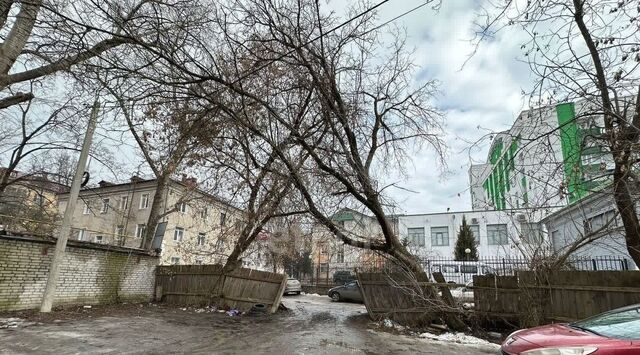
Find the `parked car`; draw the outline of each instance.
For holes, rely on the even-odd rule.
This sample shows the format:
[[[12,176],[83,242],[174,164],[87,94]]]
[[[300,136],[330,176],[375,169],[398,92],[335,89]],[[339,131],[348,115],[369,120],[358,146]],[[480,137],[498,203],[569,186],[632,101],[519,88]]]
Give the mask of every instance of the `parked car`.
[[[342,301],[346,300],[350,301],[363,302],[363,298],[361,293],[359,284],[357,280],[346,283],[341,286],[334,287],[328,291],[328,296],[334,301]]]
[[[287,281],[284,292],[285,296],[287,294],[295,293],[296,294],[300,294],[302,291],[301,284],[297,279],[293,278],[288,278]]]
[[[554,354],[563,355],[614,354],[623,355],[640,354],[640,303],[606,312],[577,322],[562,324],[554,324],[516,331],[510,335],[502,345],[502,355],[518,354],[529,355],[541,355]]]
[[[356,276],[349,271],[347,270],[339,270],[341,271],[336,271],[333,275],[333,280],[334,284],[342,285],[347,283],[356,279]]]
[[[473,280],[473,275],[479,275],[496,274],[496,271],[491,267],[481,262],[473,261],[449,261],[445,262],[437,262],[430,264],[427,271],[430,275],[434,272],[442,272],[446,282],[458,283],[462,284]]]

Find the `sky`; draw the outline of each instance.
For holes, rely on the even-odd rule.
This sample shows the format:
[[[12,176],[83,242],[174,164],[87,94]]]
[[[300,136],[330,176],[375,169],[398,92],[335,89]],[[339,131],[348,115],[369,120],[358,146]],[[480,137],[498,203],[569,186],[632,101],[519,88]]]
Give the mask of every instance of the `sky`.
[[[400,213],[414,214],[444,211],[448,209],[462,211],[471,209],[470,196],[468,189],[468,170],[471,163],[485,163],[490,141],[490,133],[506,130],[525,107],[526,100],[522,92],[528,90],[533,83],[527,64],[520,61],[520,47],[524,34],[514,30],[499,32],[496,36],[476,47],[472,41],[479,0],[474,0],[443,1],[438,11],[426,6],[393,22],[406,28],[409,46],[415,48],[413,61],[419,68],[415,79],[417,83],[425,80],[436,79],[440,82],[440,93],[434,102],[446,115],[446,142],[448,146],[447,165],[444,170],[436,166],[433,152],[428,151],[416,152],[406,167],[407,176],[390,177],[403,189],[388,190],[388,194],[396,201]],[[379,8],[380,24],[385,22],[424,2],[420,0],[393,0]]]
[[[433,152],[428,150],[415,152],[406,166],[406,176],[388,176],[389,181],[401,187],[387,190],[388,195],[397,203],[396,213],[412,214],[451,211],[471,210],[470,194],[468,190],[468,170],[471,163],[485,163],[490,141],[490,134],[508,129],[525,105],[526,100],[522,93],[532,86],[532,78],[527,64],[518,60],[521,54],[520,49],[524,34],[514,30],[499,32],[496,36],[476,47],[472,41],[477,11],[481,0],[455,0],[442,2],[437,11],[428,5],[396,20],[391,24],[406,28],[408,47],[414,49],[413,61],[419,68],[416,73],[416,84],[436,78],[440,83],[440,92],[433,103],[445,113],[446,131],[445,141],[448,147],[447,167],[436,166]],[[378,23],[384,23],[421,4],[425,0],[392,0],[378,8]],[[134,143],[123,145],[119,142],[120,147],[110,147],[117,151],[118,160],[130,167],[138,167],[143,174],[148,171],[139,155],[134,153]],[[343,17],[347,1],[332,0],[327,3],[327,7]],[[97,164],[91,170],[105,170]],[[97,140],[101,139],[99,131]]]

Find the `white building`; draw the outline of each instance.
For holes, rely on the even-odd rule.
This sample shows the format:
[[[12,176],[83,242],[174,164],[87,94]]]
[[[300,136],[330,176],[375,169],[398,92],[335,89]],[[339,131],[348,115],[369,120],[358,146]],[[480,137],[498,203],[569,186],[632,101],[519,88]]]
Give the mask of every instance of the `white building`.
[[[529,222],[530,215],[514,211],[462,211],[456,212],[403,215],[397,216],[397,227],[399,235],[408,242],[411,251],[422,257],[431,259],[438,258],[453,258],[458,233],[464,216],[476,239],[479,258],[496,258],[519,257],[527,256],[536,251],[549,247],[543,240],[541,231],[538,224]]]
[[[592,110],[586,101],[575,103],[566,103],[523,111],[518,117],[510,129],[499,133],[494,137],[485,164],[472,165],[469,172],[472,206],[473,210],[499,210],[529,208],[558,208],[577,201],[602,184],[603,177],[610,168],[610,158],[605,150],[594,143],[593,137],[602,133],[601,117],[584,115]]]
[[[599,268],[623,269],[636,267],[627,251],[623,227],[617,212],[610,189],[605,189],[599,192],[594,192],[581,200],[550,215],[542,220],[548,230],[553,251],[558,254],[570,252],[572,256],[593,259],[598,263],[597,259],[618,259],[627,261],[611,261],[615,263],[624,262],[628,265],[614,265],[609,262],[599,262]],[[640,213],[640,208],[636,206],[636,213]]]

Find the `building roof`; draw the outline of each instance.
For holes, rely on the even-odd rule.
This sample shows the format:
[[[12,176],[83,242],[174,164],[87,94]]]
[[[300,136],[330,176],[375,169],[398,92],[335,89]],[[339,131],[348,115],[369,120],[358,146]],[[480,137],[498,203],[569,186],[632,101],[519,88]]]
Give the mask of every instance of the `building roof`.
[[[156,179],[144,179],[134,175],[129,182],[121,183],[111,183],[103,180],[100,182],[102,186],[90,187],[82,189],[81,192],[90,192],[94,191],[96,192],[126,187],[132,185],[148,184],[150,187],[155,186]],[[196,187],[197,192],[215,201],[242,212],[244,210],[235,206],[229,201],[221,197],[214,195]],[[178,185],[185,188],[189,188],[193,187],[192,182],[184,182],[171,178],[170,181],[171,184]],[[69,192],[68,190],[63,193],[58,194],[58,198],[66,198]]]
[[[10,181],[15,185],[20,185],[28,188],[41,189],[57,194],[69,192],[69,187],[64,184],[49,179],[50,176],[55,176],[56,174],[46,172],[26,173],[15,170],[11,172]],[[6,172],[8,168],[0,167],[0,175]]]

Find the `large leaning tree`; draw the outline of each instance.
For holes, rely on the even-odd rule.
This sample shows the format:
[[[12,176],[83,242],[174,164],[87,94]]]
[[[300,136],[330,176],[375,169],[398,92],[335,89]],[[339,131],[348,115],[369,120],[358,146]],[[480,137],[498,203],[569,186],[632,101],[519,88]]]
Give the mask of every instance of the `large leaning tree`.
[[[0,48],[0,109],[31,100],[36,94],[28,84],[63,73],[67,73],[83,64],[93,63],[95,59],[118,48],[133,46],[138,41],[158,35],[159,23],[165,24],[165,31],[174,21],[168,13],[177,14],[189,4],[179,1],[138,0],[126,2],[110,0],[89,1],[85,0],[71,2],[65,1],[31,0],[7,0],[0,2],[0,27],[3,33]],[[82,76],[83,68],[76,75]]]
[[[106,0],[90,1],[8,0],[0,2],[0,116],[0,161],[5,168],[0,173],[0,196],[6,186],[19,180],[9,178],[17,171],[27,172],[26,177],[40,172],[27,169],[37,160],[62,150],[78,150],[86,124],[80,112],[86,111],[82,104],[89,96],[92,100],[100,90],[88,82],[99,73],[104,77],[111,73],[125,79],[129,74],[150,66],[157,59],[142,50],[147,46],[162,46],[161,37],[177,40],[177,34],[191,29],[184,23],[198,24],[197,17],[190,12],[197,7],[197,1],[168,0],[138,0],[130,1]],[[94,149],[92,153],[93,160],[101,158],[94,153],[101,151]],[[44,166],[47,171],[52,167]]]
[[[596,129],[581,137],[581,147],[589,140],[605,148],[606,157],[601,172],[612,185],[611,193],[623,226],[627,250],[636,264],[640,264],[640,225],[636,203],[639,179],[638,174],[640,126],[640,11],[635,1],[615,1],[571,0],[567,1],[530,1],[525,3],[510,1],[489,9],[480,24],[479,38],[487,38],[497,31],[524,30],[527,39],[521,46],[525,57],[538,80],[532,94],[534,104],[538,105],[556,102],[583,101],[587,103],[575,117],[575,122],[587,118],[598,123]],[[587,236],[581,240],[589,241],[594,236]]]
[[[271,145],[286,168],[312,215],[347,245],[386,253],[413,273],[424,274],[423,267],[401,242],[389,216],[393,205],[385,196],[385,187],[378,183],[388,169],[400,168],[414,146],[426,145],[434,150],[434,166],[441,161],[443,147],[441,126],[442,116],[430,103],[436,90],[436,82],[415,83],[415,68],[401,35],[395,32],[390,44],[385,41],[379,27],[375,27],[375,13],[354,9],[348,16],[356,19],[337,29],[338,21],[334,16],[324,14],[319,3],[287,1],[276,3],[256,0],[232,2],[216,12],[222,38],[214,43],[226,43],[224,50],[213,51],[204,46],[201,53],[207,53],[211,64],[196,75],[212,85],[213,90],[202,84],[195,91],[202,100],[243,114],[236,115],[237,122]],[[336,206],[325,202],[329,200],[351,205],[371,213],[379,225],[380,232],[373,236],[354,238],[343,231],[331,218]],[[250,114],[257,111],[269,119],[269,124],[278,126],[281,134],[275,137],[265,134],[260,120]],[[309,156],[303,170],[293,164],[292,158],[302,153]],[[291,137],[295,145],[287,149],[282,148],[282,141]]]

